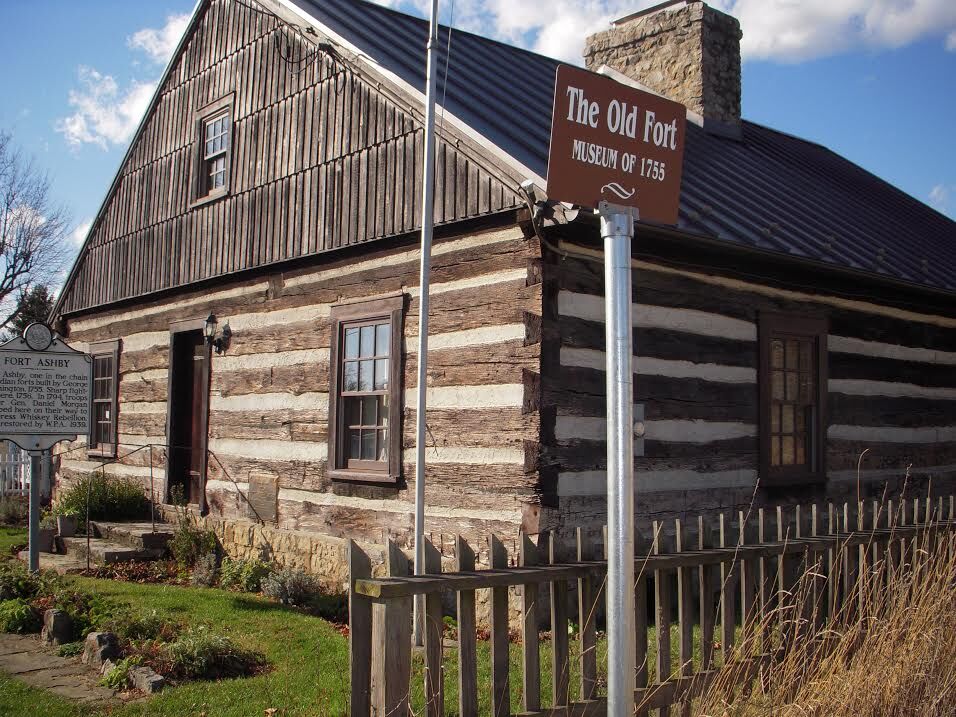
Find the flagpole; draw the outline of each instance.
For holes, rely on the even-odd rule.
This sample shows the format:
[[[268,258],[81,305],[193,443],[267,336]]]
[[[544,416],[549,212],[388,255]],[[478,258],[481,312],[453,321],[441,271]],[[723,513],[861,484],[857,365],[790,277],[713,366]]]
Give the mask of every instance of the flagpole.
[[[432,0],[431,7],[429,39],[427,45],[425,136],[423,167],[421,251],[420,276],[419,280],[420,294],[419,310],[416,421],[414,572],[418,575],[424,573],[424,531],[426,398],[428,334],[429,288],[434,207],[435,121],[435,98],[437,79],[435,56],[438,37],[438,0]],[[414,644],[419,645],[423,644],[424,595],[417,595],[414,604]]]

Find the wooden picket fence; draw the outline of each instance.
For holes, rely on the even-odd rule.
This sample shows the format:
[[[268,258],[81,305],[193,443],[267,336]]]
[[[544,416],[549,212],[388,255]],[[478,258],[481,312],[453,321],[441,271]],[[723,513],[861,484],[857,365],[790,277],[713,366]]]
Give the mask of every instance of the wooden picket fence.
[[[637,657],[635,692],[638,714],[668,715],[672,705],[688,715],[691,701],[710,686],[722,668],[733,668],[736,679],[749,682],[811,628],[853,619],[886,589],[888,576],[904,568],[927,538],[956,530],[954,496],[895,501],[800,506],[653,524],[653,540],[639,549],[635,568]],[[479,690],[489,690],[491,715],[607,715],[597,657],[598,627],[607,568],[601,534],[578,529],[571,556],[548,534],[520,535],[516,565],[512,567],[502,541],[491,535],[487,545],[487,569],[476,569],[476,550],[459,536],[453,549],[455,572],[442,572],[442,554],[432,543],[426,543],[425,576],[412,576],[409,559],[395,543],[385,545],[386,577],[373,578],[370,556],[353,542],[349,544],[351,715],[412,715],[412,616],[414,595],[425,595],[423,712],[431,717],[446,714],[443,656],[445,646],[457,647],[458,699],[450,711],[464,717],[479,715]],[[521,586],[521,705],[512,705],[509,653],[509,587]],[[479,685],[476,625],[476,590],[490,589],[490,685]],[[548,596],[551,634],[551,706],[542,708],[539,605]],[[571,686],[569,627],[572,583],[576,588],[577,625],[576,684]],[[453,593],[457,609],[457,638],[444,639],[442,594]],[[784,600],[809,574],[811,598],[797,610],[781,610]],[[678,660],[672,660],[671,633],[676,631]],[[648,654],[656,654],[653,666],[648,665]]]
[[[30,458],[28,454],[13,444],[5,441],[0,443],[0,497],[15,496],[26,497],[29,493],[30,471]]]

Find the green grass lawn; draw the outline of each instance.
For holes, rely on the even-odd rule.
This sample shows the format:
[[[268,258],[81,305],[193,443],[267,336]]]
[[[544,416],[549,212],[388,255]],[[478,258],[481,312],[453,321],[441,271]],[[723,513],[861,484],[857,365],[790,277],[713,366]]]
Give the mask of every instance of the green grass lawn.
[[[14,717],[135,717],[246,717],[264,715],[267,708],[278,708],[277,717],[345,715],[347,711],[349,665],[347,640],[327,621],[288,609],[260,597],[212,589],[140,584],[76,577],[78,585],[145,611],[154,610],[167,617],[183,623],[204,624],[264,653],[273,667],[269,673],[252,678],[187,683],[150,698],[98,712],[29,688],[0,673],[0,715]],[[479,641],[479,697],[483,714],[490,709],[489,644]],[[453,648],[446,650],[446,703],[452,715],[457,701],[457,654]],[[517,712],[521,703],[520,645],[511,645],[511,685],[513,710]],[[549,705],[551,692],[550,641],[540,643],[543,703]],[[414,654],[412,703],[418,708],[423,704],[422,655]],[[572,697],[577,696],[577,639],[570,640]],[[607,645],[602,639],[597,647],[599,674],[606,673]],[[0,540],[20,542],[18,536],[2,533]],[[677,632],[672,635],[672,649],[677,650]],[[655,664],[653,650],[649,656],[649,665]]]
[[[28,541],[28,532],[26,528],[22,527],[16,527],[0,526],[0,559],[5,556],[10,555],[12,547],[20,545],[25,545]]]

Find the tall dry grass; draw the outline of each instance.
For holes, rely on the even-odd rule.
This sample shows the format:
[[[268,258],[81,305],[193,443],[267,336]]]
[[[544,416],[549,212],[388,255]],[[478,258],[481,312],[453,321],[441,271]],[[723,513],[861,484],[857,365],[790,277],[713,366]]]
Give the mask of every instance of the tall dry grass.
[[[931,530],[915,541],[894,541],[890,554],[866,546],[864,569],[854,582],[843,560],[836,559],[837,616],[824,624],[819,615],[830,595],[819,564],[808,558],[794,590],[779,596],[776,609],[744,631],[752,637],[744,643],[738,658],[748,658],[763,635],[763,648],[774,654],[755,680],[743,659],[728,662],[693,709],[693,714],[711,717],[948,717],[956,714],[956,536],[948,529]],[[845,551],[853,568],[861,564],[857,546]]]

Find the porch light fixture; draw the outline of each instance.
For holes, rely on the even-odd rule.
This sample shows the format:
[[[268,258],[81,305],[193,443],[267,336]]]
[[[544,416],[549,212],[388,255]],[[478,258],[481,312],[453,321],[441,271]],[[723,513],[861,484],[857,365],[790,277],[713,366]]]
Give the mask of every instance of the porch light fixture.
[[[221,330],[217,332],[218,323],[215,315],[211,312],[204,323],[204,335],[206,342],[214,348],[217,355],[222,354],[228,347],[231,336],[231,330],[228,324],[225,324]]]

